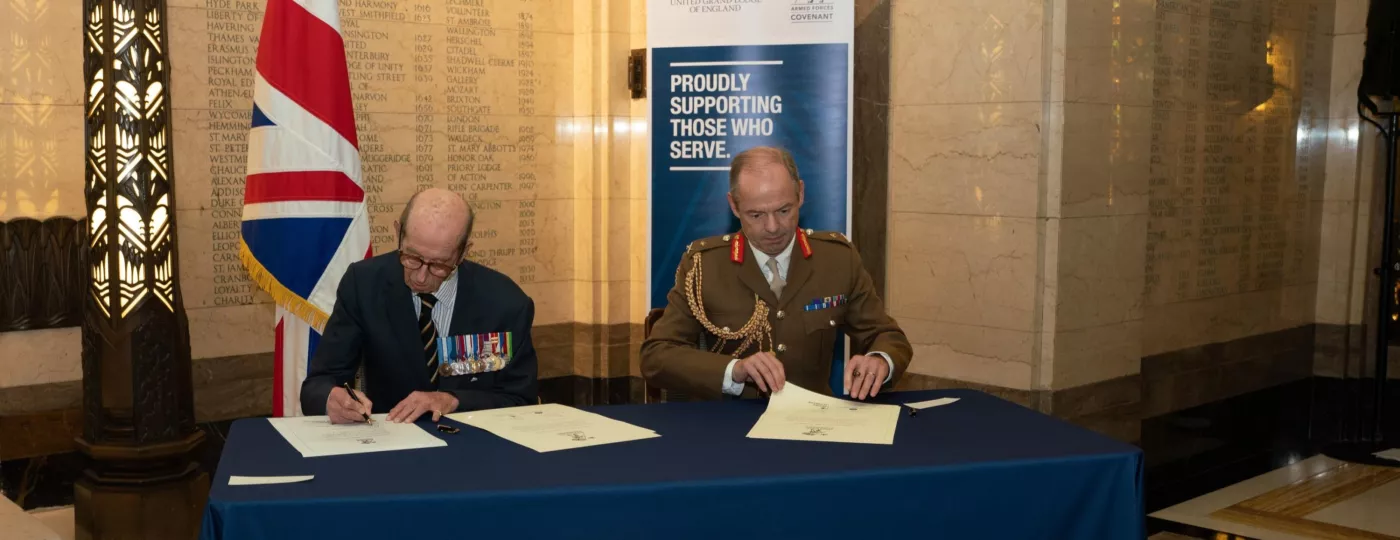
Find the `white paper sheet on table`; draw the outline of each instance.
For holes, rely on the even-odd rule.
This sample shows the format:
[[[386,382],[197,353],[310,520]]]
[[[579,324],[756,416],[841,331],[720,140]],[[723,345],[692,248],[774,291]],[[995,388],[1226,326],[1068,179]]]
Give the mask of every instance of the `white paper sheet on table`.
[[[854,402],[827,396],[802,388],[788,381],[781,391],[771,395],[767,409],[747,435],[752,438],[892,445],[901,406]]]
[[[1396,461],[1400,461],[1400,448],[1396,448],[1375,453],[1374,455],[1381,458]]]
[[[483,430],[541,453],[659,437],[654,431],[589,412],[558,404],[537,405],[448,414],[449,418]]]
[[[961,398],[941,398],[937,399],[904,404],[905,406],[917,409],[923,409],[947,405],[958,401]]]
[[[431,435],[416,425],[409,423],[402,424],[387,422],[387,414],[372,415],[374,423],[332,424],[327,416],[273,418],[267,419],[283,437],[306,458],[327,456],[416,449],[447,446],[447,442]]]
[[[278,484],[297,483],[312,480],[315,475],[295,476],[241,476],[231,475],[228,482],[229,486],[265,485]]]

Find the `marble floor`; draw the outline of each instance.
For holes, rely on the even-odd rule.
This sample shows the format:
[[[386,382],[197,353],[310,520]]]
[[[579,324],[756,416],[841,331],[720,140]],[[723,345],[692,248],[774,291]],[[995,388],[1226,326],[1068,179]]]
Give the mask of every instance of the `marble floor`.
[[[1315,456],[1233,485],[1150,514],[1154,518],[1176,525],[1181,533],[1200,538],[1226,538],[1221,534],[1266,540],[1339,539],[1400,539],[1400,474],[1400,468],[1379,467],[1346,463],[1323,456]]]
[[[28,512],[36,518],[55,534],[58,540],[73,540],[75,536],[75,523],[73,506],[35,510]]]

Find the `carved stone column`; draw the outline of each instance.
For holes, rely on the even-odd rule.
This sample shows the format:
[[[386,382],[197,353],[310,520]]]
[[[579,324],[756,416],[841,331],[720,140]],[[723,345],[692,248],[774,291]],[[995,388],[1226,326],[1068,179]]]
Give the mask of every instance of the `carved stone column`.
[[[77,538],[108,539],[195,538],[208,490],[208,479],[190,457],[203,438],[194,423],[189,334],[178,283],[166,23],[165,0],[84,0],[84,71],[87,88],[85,193],[89,228],[85,265],[89,279],[83,325],[84,429],[77,445],[91,460],[75,489]]]

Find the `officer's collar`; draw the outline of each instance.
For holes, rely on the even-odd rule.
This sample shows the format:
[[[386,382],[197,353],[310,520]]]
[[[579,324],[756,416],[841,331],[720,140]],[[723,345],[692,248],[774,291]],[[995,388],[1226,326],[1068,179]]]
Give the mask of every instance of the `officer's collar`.
[[[791,260],[791,255],[796,244],[797,238],[800,234],[800,230],[790,241],[784,250],[777,255],[768,255],[760,250],[750,242],[749,247],[755,258],[755,262],[762,268],[766,263],[767,259],[778,259],[786,268]]]

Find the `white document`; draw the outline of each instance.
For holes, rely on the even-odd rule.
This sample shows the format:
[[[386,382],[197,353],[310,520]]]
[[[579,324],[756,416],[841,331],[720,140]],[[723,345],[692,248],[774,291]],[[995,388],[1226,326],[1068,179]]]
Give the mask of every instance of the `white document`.
[[[231,475],[229,479],[228,485],[233,486],[262,485],[296,483],[308,481],[313,479],[315,475],[295,476],[237,476]]]
[[[1400,461],[1400,448],[1396,448],[1375,453],[1374,455],[1379,458],[1391,460],[1396,461]]]
[[[958,401],[961,398],[940,398],[938,399],[904,404],[905,406],[917,409],[922,409],[936,407],[950,404]]]
[[[399,424],[386,421],[387,414],[372,415],[374,423],[332,424],[327,416],[273,418],[267,419],[279,433],[306,458],[326,456],[415,449],[447,446],[446,442],[431,435],[416,425],[409,423]]]
[[[892,445],[901,406],[854,402],[827,396],[802,388],[788,381],[780,392],[772,394],[766,411],[748,434],[751,438]]]
[[[559,404],[537,405],[448,414],[449,418],[484,430],[493,434],[541,453],[660,437],[654,431],[592,413]]]

